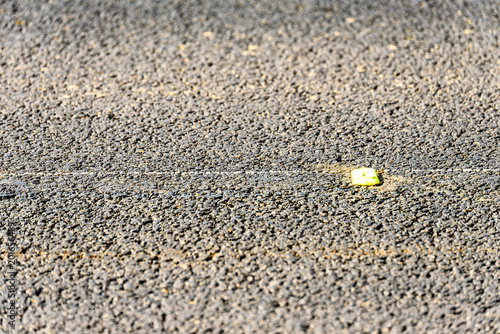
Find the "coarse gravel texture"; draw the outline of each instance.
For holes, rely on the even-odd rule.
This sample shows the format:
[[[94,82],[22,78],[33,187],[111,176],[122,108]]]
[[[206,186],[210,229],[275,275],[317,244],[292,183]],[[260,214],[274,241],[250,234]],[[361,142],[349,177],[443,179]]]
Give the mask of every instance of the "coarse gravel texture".
[[[0,202],[2,275],[7,276],[7,224],[19,227],[17,258],[19,262],[16,329],[12,333],[500,333],[500,47],[500,1],[328,1],[324,0],[200,1],[0,1]],[[349,171],[362,166],[380,169],[384,184],[378,187],[350,186]],[[7,284],[1,283],[0,298],[4,307],[9,302]],[[1,317],[0,331],[8,332],[7,317]]]

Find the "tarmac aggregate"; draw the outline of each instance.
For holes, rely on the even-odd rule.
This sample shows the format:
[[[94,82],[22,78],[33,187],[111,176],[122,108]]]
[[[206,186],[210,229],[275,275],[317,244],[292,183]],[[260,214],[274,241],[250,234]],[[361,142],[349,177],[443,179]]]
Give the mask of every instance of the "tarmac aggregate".
[[[500,333],[500,47],[500,1],[327,1],[323,0],[241,1],[0,1],[0,219],[4,226],[18,226],[16,258],[19,262],[16,329],[10,329],[5,315],[0,322],[0,332],[22,333]],[[375,187],[351,186],[348,173],[359,166],[380,169],[383,184]],[[1,229],[2,275],[7,276],[7,227]],[[6,283],[0,287],[2,306],[10,302]]]

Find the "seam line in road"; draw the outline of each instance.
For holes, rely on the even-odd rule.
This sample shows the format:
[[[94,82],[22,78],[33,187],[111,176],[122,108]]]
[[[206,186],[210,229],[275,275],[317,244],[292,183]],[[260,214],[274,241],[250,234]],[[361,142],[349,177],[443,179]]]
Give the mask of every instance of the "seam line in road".
[[[49,173],[39,172],[17,173],[10,173],[0,174],[0,178],[5,177],[36,176],[60,176],[107,175],[188,175],[240,175],[244,174],[248,175],[263,174],[273,174],[277,175],[281,174],[285,175],[296,174],[332,174],[339,173],[338,171],[320,170],[316,171],[298,170],[284,171],[280,170],[260,171],[252,170],[242,171],[183,171],[161,172],[157,171],[147,172],[125,171],[103,172],[104,171],[86,172],[57,172]],[[455,173],[459,172],[468,173],[475,172],[477,173],[500,172],[500,169],[422,169],[406,170],[384,169],[383,172],[404,173]]]

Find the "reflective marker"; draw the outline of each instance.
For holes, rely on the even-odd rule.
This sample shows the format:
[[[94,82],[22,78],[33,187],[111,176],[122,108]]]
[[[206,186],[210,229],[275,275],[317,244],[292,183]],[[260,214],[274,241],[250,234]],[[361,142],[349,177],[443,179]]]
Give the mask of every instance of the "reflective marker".
[[[375,169],[369,168],[358,168],[360,169],[356,169],[351,172],[352,180],[353,184],[356,185],[369,186],[376,185],[380,184],[380,180],[379,180],[377,171]]]

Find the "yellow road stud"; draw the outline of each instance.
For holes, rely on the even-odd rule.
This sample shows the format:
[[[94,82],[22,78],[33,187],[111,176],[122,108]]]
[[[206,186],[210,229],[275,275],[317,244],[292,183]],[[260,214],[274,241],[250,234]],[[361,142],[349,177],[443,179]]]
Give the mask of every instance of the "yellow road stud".
[[[360,169],[356,169],[351,172],[352,179],[353,185],[371,186],[380,184],[380,182],[377,171],[375,169],[369,168],[358,168]]]

